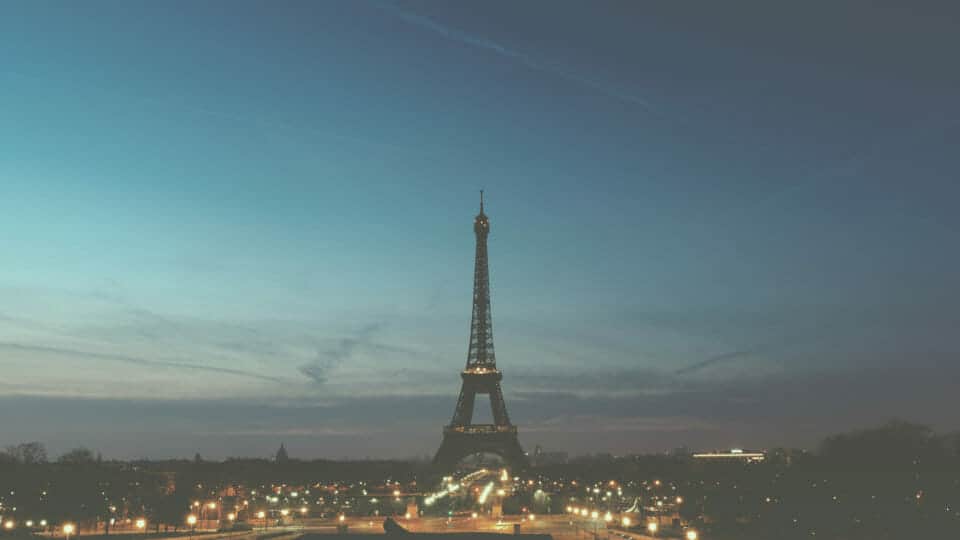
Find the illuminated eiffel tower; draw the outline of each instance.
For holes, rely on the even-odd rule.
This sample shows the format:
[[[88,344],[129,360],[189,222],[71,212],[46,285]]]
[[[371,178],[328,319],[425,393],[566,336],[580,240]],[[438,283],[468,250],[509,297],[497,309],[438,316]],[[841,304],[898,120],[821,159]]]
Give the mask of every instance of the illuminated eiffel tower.
[[[487,238],[490,226],[483,207],[483,193],[481,190],[480,211],[474,221],[476,245],[472,321],[466,368],[460,373],[463,383],[451,423],[444,428],[442,443],[434,459],[434,464],[445,470],[455,467],[463,458],[475,453],[490,453],[498,455],[512,468],[519,469],[527,465],[526,457],[518,441],[517,427],[510,423],[500,384],[503,375],[496,365],[492,333],[487,248]],[[489,394],[494,424],[473,424],[473,415],[476,394]]]

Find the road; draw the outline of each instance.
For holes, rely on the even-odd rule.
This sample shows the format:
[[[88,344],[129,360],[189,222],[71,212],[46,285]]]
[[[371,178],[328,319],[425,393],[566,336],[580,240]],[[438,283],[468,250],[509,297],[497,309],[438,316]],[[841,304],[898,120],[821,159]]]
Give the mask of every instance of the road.
[[[466,517],[445,518],[441,517],[422,517],[407,519],[396,517],[397,523],[412,532],[487,532],[507,534],[513,534],[514,524],[520,523],[521,533],[551,534],[555,540],[657,540],[644,535],[613,530],[607,530],[604,523],[591,520],[575,520],[565,515],[554,515],[550,516],[537,516],[533,521],[514,516],[507,516],[500,520],[483,517],[474,518]],[[383,518],[364,518],[348,517],[343,520],[351,532],[364,533],[383,533]],[[310,523],[308,519],[303,532],[332,533],[336,532],[336,524],[330,521]]]
[[[538,516],[533,520],[522,519],[518,516],[507,516],[500,520],[483,517],[474,518],[466,517],[445,518],[441,517],[421,517],[406,519],[401,516],[395,518],[398,524],[412,532],[487,532],[513,535],[514,524],[520,523],[521,533],[551,534],[555,540],[663,540],[663,536],[656,539],[644,535],[613,530],[607,530],[603,522],[581,519],[573,519],[566,515]],[[304,519],[292,525],[263,528],[258,527],[251,531],[216,534],[195,534],[196,540],[252,540],[269,535],[270,540],[293,540],[302,533],[336,534],[338,520]],[[382,534],[384,518],[345,517],[343,522],[351,533]],[[150,540],[163,540],[151,535]],[[176,540],[186,540],[186,537],[176,537]]]

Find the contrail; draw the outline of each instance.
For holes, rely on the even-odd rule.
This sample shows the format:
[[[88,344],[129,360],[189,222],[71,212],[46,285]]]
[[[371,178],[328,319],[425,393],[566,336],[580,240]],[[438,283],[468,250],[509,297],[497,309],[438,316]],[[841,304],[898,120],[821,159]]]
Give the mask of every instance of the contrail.
[[[529,55],[521,51],[507,47],[495,41],[448,26],[422,15],[403,10],[392,4],[376,2],[376,5],[388,11],[407,23],[431,31],[454,41],[483,50],[489,51],[522,64],[534,70],[555,75],[570,81],[587,87],[609,97],[631,104],[639,105],[649,112],[655,112],[653,107],[649,101],[637,95],[620,91],[607,84],[593,80],[559,66],[534,59]]]
[[[13,351],[50,353],[84,357],[151,367],[175,368],[231,375],[280,383],[289,382],[284,379],[237,369],[216,367],[182,362],[150,360],[123,355],[90,352],[73,349],[44,346],[29,345],[11,342],[0,342],[0,348]]]

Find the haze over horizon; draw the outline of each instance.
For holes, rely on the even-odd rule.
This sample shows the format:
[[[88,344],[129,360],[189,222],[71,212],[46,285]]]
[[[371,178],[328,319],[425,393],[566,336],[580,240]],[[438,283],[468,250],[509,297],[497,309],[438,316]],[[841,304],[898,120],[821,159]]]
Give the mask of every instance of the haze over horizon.
[[[774,6],[759,1],[696,6],[616,2],[371,2],[9,2],[0,7],[0,341],[0,446],[38,439],[55,454],[82,444],[110,458],[267,456],[283,441],[293,457],[407,457],[434,453],[454,406],[467,350],[477,191],[485,188],[490,240],[493,327],[505,398],[525,449],[628,453],[690,448],[813,446],[825,435],[902,418],[949,431],[960,429],[955,410],[960,310],[958,109],[960,29],[948,3],[870,3],[858,1]]]

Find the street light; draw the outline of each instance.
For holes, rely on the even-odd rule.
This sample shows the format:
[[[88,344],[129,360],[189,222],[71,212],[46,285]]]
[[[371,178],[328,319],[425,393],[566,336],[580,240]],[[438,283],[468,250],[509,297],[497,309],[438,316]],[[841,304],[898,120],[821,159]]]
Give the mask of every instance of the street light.
[[[195,526],[197,522],[197,518],[195,515],[191,514],[187,517],[187,524],[190,525],[191,529],[190,536],[191,540],[195,529]]]
[[[67,540],[69,540],[70,535],[74,533],[75,529],[74,525],[70,523],[65,523],[62,528],[64,533]]]
[[[629,528],[631,524],[631,521],[629,517],[625,516],[624,516],[621,521],[622,526],[625,528]]]
[[[652,521],[647,524],[647,528],[648,532],[652,535],[656,534],[658,530],[658,523],[653,521]]]
[[[145,530],[146,524],[146,520],[143,518],[138,518],[135,523],[136,528],[137,528],[141,530]]]
[[[12,530],[15,526],[15,522],[11,520],[7,520],[4,524],[4,529],[8,530]]]
[[[685,536],[687,540],[697,540],[698,538],[698,534],[695,530],[691,529],[686,532]]]

